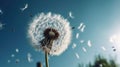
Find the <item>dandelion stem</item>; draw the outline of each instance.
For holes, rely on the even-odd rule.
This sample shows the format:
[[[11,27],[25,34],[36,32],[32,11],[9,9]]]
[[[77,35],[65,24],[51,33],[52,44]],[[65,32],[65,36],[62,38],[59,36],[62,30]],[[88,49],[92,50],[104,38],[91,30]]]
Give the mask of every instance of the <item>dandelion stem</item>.
[[[45,52],[45,55],[46,67],[49,67],[48,56],[48,52]]]

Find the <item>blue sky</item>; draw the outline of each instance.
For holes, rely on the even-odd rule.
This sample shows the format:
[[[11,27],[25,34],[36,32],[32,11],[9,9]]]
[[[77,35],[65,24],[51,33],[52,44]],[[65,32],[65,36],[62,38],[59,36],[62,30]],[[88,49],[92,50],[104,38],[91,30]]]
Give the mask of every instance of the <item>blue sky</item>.
[[[67,18],[70,23],[70,25],[75,27],[76,28],[72,30],[72,40],[70,45],[66,51],[62,54],[59,56],[50,56],[50,67],[77,67],[79,62],[80,63],[88,63],[89,61],[93,61],[95,56],[99,54],[100,54],[108,58],[118,56],[115,58],[120,59],[119,52],[120,39],[116,37],[115,41],[117,38],[119,42],[118,44],[109,42],[109,38],[115,34],[117,37],[120,36],[120,31],[119,33],[120,27],[120,0],[72,0],[58,0],[60,1],[54,0],[6,0],[0,0],[0,10],[2,10],[4,14],[0,14],[0,23],[4,23],[2,30],[0,30],[0,66],[5,67],[34,67],[36,66],[36,62],[40,61],[44,64],[44,53],[42,52],[36,52],[33,47],[31,47],[30,39],[27,36],[28,25],[33,18],[29,16],[32,15],[34,16],[42,12],[46,13],[50,12],[58,14],[60,14],[65,18]],[[85,27],[84,32],[79,31],[77,28],[80,24],[80,23],[84,23]],[[27,54],[31,52],[32,57],[34,60],[33,62],[29,63],[27,59]],[[28,4],[28,8],[23,11],[19,9],[24,7],[26,3]],[[88,39],[89,40],[90,40],[92,45],[91,47],[87,46]],[[74,49],[72,49],[72,46],[74,42],[78,46]],[[69,16],[69,12],[72,12],[73,17],[75,18],[70,18]],[[80,58],[78,59],[76,58],[75,53],[78,53]],[[79,37],[78,39],[74,38],[76,37],[76,33],[79,33]],[[20,61],[19,63],[15,63],[16,58],[17,59],[21,60]],[[87,52],[83,51],[82,47],[86,48]],[[18,53],[14,50],[18,47],[19,51]],[[80,43],[80,40],[84,40],[84,43]],[[115,47],[116,51],[113,51],[113,46]],[[16,55],[14,56],[16,57],[11,57],[12,54]],[[103,47],[107,50],[105,50],[100,47]],[[8,61],[9,60],[12,62],[8,63]],[[119,59],[117,63],[120,63]]]

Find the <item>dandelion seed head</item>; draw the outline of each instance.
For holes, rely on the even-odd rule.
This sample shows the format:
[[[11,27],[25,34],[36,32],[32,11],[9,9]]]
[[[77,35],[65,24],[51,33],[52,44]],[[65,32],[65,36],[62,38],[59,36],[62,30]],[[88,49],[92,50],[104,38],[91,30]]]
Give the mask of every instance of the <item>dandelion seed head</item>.
[[[46,14],[42,13],[33,18],[33,19],[29,25],[28,34],[29,38],[31,38],[31,42],[33,43],[32,45],[35,49],[39,51],[40,50],[42,50],[40,46],[41,46],[40,40],[41,42],[44,38],[45,40],[45,38],[44,34],[43,34],[45,30],[51,28],[49,29],[53,29],[56,30],[59,34],[58,38],[54,40],[52,46],[51,50],[48,49],[49,52],[50,50],[50,54],[53,55],[59,55],[66,50],[69,44],[70,44],[71,38],[71,28],[69,24],[69,21],[68,20],[63,18],[61,15],[57,14],[53,14],[50,12]],[[48,34],[53,35],[55,35],[55,33],[53,33],[54,31]],[[44,48],[47,50],[45,46]],[[44,52],[44,49],[43,50]]]

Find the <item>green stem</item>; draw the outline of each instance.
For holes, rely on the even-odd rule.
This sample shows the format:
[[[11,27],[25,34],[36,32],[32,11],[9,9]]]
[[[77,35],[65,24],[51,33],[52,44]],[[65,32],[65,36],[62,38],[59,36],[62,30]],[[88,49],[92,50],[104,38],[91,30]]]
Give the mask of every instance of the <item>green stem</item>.
[[[48,57],[48,53],[46,52],[45,51],[45,55],[46,67],[49,67]]]

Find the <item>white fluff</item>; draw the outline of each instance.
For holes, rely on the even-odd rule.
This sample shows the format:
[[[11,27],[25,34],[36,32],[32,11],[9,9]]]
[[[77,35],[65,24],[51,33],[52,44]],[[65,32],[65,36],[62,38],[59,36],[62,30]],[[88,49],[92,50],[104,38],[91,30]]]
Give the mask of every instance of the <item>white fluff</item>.
[[[12,62],[10,61],[12,60],[8,60],[8,63]]]
[[[80,40],[80,43],[84,43],[84,40]]]
[[[78,25],[78,29],[81,29],[83,25],[83,23],[80,23],[79,27]]]
[[[74,43],[73,42],[72,48],[75,49],[77,45]]]
[[[3,13],[3,12],[0,8],[0,15],[4,14]]]
[[[76,39],[80,38],[79,37],[79,33],[76,33]]]
[[[19,49],[17,47],[16,50],[17,54],[19,51]]]
[[[69,17],[73,19],[74,17],[72,13],[73,12],[69,12]]]
[[[34,18],[33,19],[29,25],[28,34],[28,36],[31,38],[32,44],[33,42],[32,46],[36,48],[34,49],[41,50],[40,45],[42,45],[38,42],[41,41],[43,39],[44,39],[43,33],[46,28],[52,28],[56,29],[59,33],[60,35],[58,39],[53,42],[52,49],[50,50],[50,54],[53,55],[59,55],[67,49],[69,44],[70,44],[71,38],[71,28],[68,21],[66,20],[68,19],[64,19],[61,15],[57,14],[53,14],[50,12],[46,14],[43,13],[39,14]]]
[[[106,51],[106,48],[103,46],[100,48],[104,51]]]
[[[80,57],[78,53],[75,53],[76,58],[79,59]]]
[[[13,55],[12,53],[11,57],[15,57],[14,53]]]
[[[85,23],[80,23],[80,26],[79,24],[78,29],[82,32],[84,32],[84,30],[86,26],[86,25],[83,24]]]
[[[82,47],[83,51],[86,52],[87,52],[86,48],[84,47]]]
[[[19,9],[22,11],[23,11],[27,9],[28,8],[28,4],[24,4],[26,5],[22,8]]]
[[[92,41],[88,40],[88,44],[87,44],[90,48],[92,46],[91,42]]]
[[[0,30],[2,30],[3,29],[5,24],[4,24],[0,22]]]
[[[32,62],[33,61],[32,56],[29,52],[27,55],[28,62]]]

